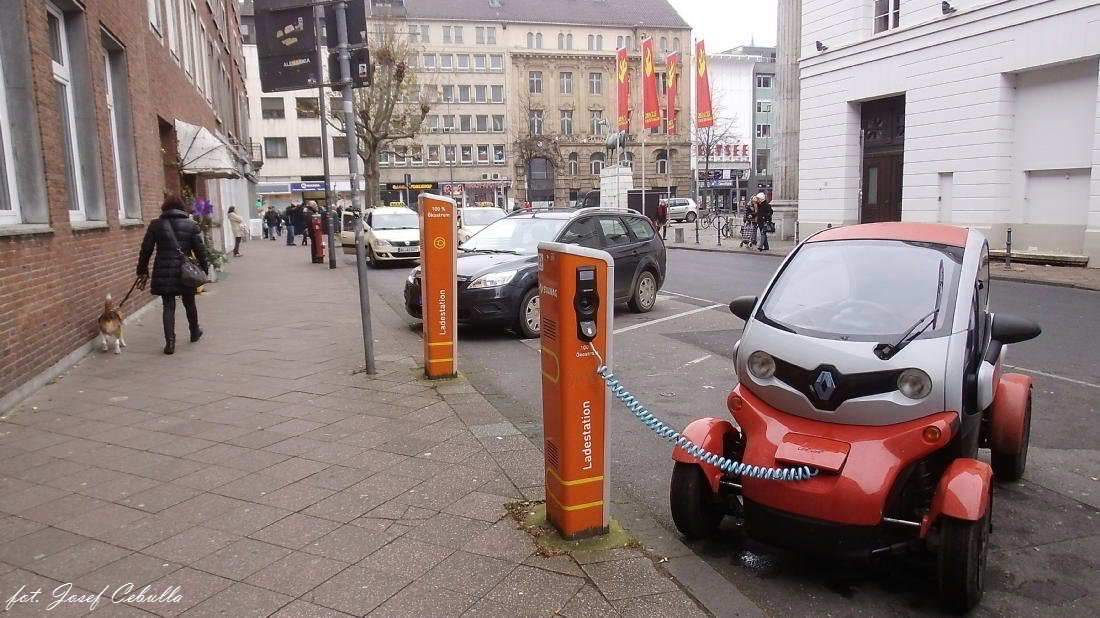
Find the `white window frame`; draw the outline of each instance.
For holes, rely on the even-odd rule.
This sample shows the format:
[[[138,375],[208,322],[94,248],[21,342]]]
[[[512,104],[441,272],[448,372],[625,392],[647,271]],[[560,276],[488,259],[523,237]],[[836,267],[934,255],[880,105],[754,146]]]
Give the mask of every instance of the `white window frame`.
[[[504,96],[504,85],[497,84],[491,85],[490,92],[490,102],[495,103],[503,103],[505,99]]]
[[[147,8],[149,15],[149,22],[151,27],[158,35],[162,35],[162,24],[164,16],[164,9],[161,0],[147,0]]]
[[[444,162],[449,164],[453,164],[457,162],[457,146],[452,144],[448,144],[450,145],[445,145],[443,150]]]
[[[589,94],[595,96],[602,96],[603,72],[590,72],[589,77]]]
[[[561,71],[559,74],[559,94],[564,95],[572,95],[573,91],[573,73],[570,71]]]
[[[177,63],[180,59],[180,35],[176,23],[175,18],[178,13],[178,7],[179,0],[163,0],[166,4],[165,11],[166,38],[168,39],[169,48]]]
[[[466,144],[468,145],[460,145],[460,162],[463,164],[472,164],[474,160],[474,149],[472,145]]]
[[[0,225],[8,225],[22,223],[18,185],[11,140],[12,139],[11,124],[8,111],[6,91],[0,86],[0,146],[4,165],[0,172],[4,177],[7,194],[9,209],[0,209]],[[3,62],[0,62],[0,85],[4,84]]]
[[[878,34],[891,31],[898,28],[900,23],[900,0],[877,0],[872,3],[872,29],[874,34]],[[885,27],[879,29],[879,20],[885,18]],[[886,11],[880,12],[879,3],[883,4]]]
[[[572,135],[574,131],[573,114],[573,110],[559,110],[559,125],[560,133],[564,135]]]
[[[505,132],[505,124],[504,115],[492,115],[492,122],[493,132]]]
[[[506,165],[506,153],[505,146],[500,144],[495,144],[492,146],[493,152],[493,165]],[[497,155],[501,155],[498,157]]]
[[[114,170],[116,194],[117,195],[119,220],[126,219],[126,207],[122,176],[123,172],[121,164],[118,140],[118,128],[119,124],[118,115],[119,111],[115,103],[115,95],[113,83],[113,72],[108,50],[104,49],[100,51],[104,62],[105,74],[105,90]]]
[[[71,178],[67,178],[67,187],[70,193],[70,206],[75,204],[76,208],[68,210],[70,221],[82,222],[87,220],[86,199],[79,173],[81,162],[75,117],[75,105],[71,71],[71,55],[68,47],[66,18],[64,12],[52,3],[46,2],[46,11],[57,19],[60,27],[59,39],[63,64],[58,63],[51,58],[51,69],[54,82],[64,87],[65,104],[66,109],[61,111],[65,116],[68,126],[68,143],[64,145],[67,149],[68,163],[71,167]]]
[[[476,147],[476,151],[477,163],[480,165],[488,165],[491,161],[490,157],[491,149],[490,145],[486,144],[478,144]],[[484,157],[481,156],[484,152]]]

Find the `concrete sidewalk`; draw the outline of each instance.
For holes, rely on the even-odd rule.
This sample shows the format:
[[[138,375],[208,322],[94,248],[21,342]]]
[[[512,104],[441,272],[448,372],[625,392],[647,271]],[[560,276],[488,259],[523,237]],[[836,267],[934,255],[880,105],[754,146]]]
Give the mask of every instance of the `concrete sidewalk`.
[[[1009,280],[1094,290],[1100,290],[1100,268],[1089,268],[1069,266],[1059,266],[1013,262],[1011,268],[1006,268],[1003,261],[990,261],[990,274],[993,279]],[[752,248],[739,247],[740,237],[720,239],[716,228],[704,228],[693,223],[672,223],[665,235],[666,245],[670,248],[755,254],[777,256],[781,257],[787,255],[797,244],[792,240],[776,240],[773,234],[769,236],[770,251],[761,253]],[[683,242],[678,240],[677,228],[683,229]]]
[[[186,342],[186,323],[176,324],[181,337],[174,356],[163,355],[159,303],[128,325],[122,355],[96,352],[16,407],[0,424],[0,595],[14,615],[43,615],[57,590],[88,596],[58,605],[48,615],[147,615],[320,616],[347,615],[416,616],[705,616],[713,613],[751,615],[759,611],[670,534],[628,502],[619,499],[612,508],[649,551],[634,548],[545,557],[505,511],[507,502],[543,499],[542,451],[462,379],[428,382],[417,365],[422,349],[418,334],[377,297],[372,304],[378,375],[364,375],[355,268],[310,264],[306,248],[255,239],[197,302],[205,337],[196,344]]]

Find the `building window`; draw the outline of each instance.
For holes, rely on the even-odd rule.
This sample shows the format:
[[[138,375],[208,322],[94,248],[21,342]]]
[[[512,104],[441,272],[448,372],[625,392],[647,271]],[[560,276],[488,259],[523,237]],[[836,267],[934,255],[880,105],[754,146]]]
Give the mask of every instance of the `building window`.
[[[443,38],[443,43],[447,44],[451,44],[456,42],[454,39],[454,26],[442,26]]]
[[[434,71],[437,66],[437,60],[435,54],[425,54],[423,57],[423,68],[428,71]]]
[[[458,89],[459,95],[459,102],[466,103],[471,102],[471,85],[460,85]]]
[[[663,53],[669,51],[668,42],[667,37],[660,37],[659,42],[659,50]]]
[[[422,43],[426,44],[431,42],[430,37],[430,27],[427,25],[420,25],[420,38]]]
[[[444,147],[444,162],[451,164],[457,162],[457,147],[453,145],[448,145]]]
[[[503,71],[503,56],[499,54],[493,54],[489,56],[490,66],[490,70],[494,72],[499,72]]]
[[[616,41],[616,48],[619,49],[624,47],[624,38],[622,35],[618,35]]]
[[[673,51],[680,51],[681,47],[680,40],[678,37],[674,37],[672,41],[672,47]]]
[[[504,99],[504,89],[503,85],[491,85],[491,99],[493,103],[503,103]]]
[[[592,175],[599,176],[602,172],[604,161],[604,157],[603,153],[594,153],[590,155],[590,171]]]
[[[602,95],[602,73],[598,72],[592,72],[589,76],[589,91],[590,95]]]
[[[772,112],[772,101],[765,101],[757,101],[756,106],[756,112],[760,113]]]
[[[296,112],[297,118],[303,119],[315,118],[319,118],[319,112],[318,99],[315,97],[298,97],[295,99],[296,107]]]
[[[303,158],[317,158],[321,157],[321,137],[298,137],[299,156]]]
[[[899,10],[900,0],[875,0],[874,7],[874,33],[878,33],[899,27]]]
[[[768,74],[760,74],[756,76],[756,88],[772,88],[772,84],[774,75]]]
[[[461,145],[461,163],[466,164],[473,164],[473,147],[470,145]]]
[[[667,175],[669,172],[669,162],[667,156],[667,151],[661,150],[656,152],[656,173],[659,175]]]
[[[588,46],[587,49],[591,51],[596,49],[595,44],[595,35],[589,34],[587,37],[587,42]]]
[[[455,89],[454,85],[444,85],[442,88],[442,93],[441,98],[443,102],[455,102]]]
[[[475,120],[476,132],[488,132],[488,115],[477,115]]]
[[[462,132],[472,132],[472,117],[469,115],[460,115],[460,121],[459,130]]]
[[[579,173],[579,157],[578,153],[574,152],[569,154],[568,161],[568,172],[570,176],[577,176]]]
[[[430,145],[427,149],[427,161],[428,165],[439,165],[440,161],[440,146],[436,145]]]
[[[541,135],[543,132],[543,114],[542,110],[531,110],[529,113],[529,132],[533,135]]]
[[[136,155],[128,94],[128,84],[125,51],[121,44],[104,32],[100,34],[103,44],[103,58],[105,70],[106,99],[114,167],[114,171],[120,219],[142,219],[137,179]]]
[[[591,131],[593,135],[602,135],[605,127],[603,116],[603,112],[598,110],[594,110],[590,112],[591,116]]]
[[[444,132],[455,132],[455,115],[443,115],[443,128]]]
[[[542,94],[542,71],[529,71],[529,93],[536,94]]]
[[[270,138],[264,138],[264,145],[265,157],[269,159],[284,158],[288,158],[287,143],[286,138],[282,137]]]
[[[494,164],[501,165],[505,163],[505,145],[493,145],[493,160]]]
[[[475,44],[486,44],[485,27],[479,26],[475,28]]]
[[[563,95],[571,95],[573,90],[572,83],[572,72],[561,72],[559,76],[559,93]]]
[[[68,197],[68,208],[71,221],[83,221],[87,219],[85,191],[82,183],[83,175],[80,171],[82,166],[82,161],[76,121],[72,61],[68,44],[70,31],[73,26],[62,12],[54,4],[46,3],[52,73],[56,88],[55,93],[62,139],[63,154],[66,170],[66,186]]]
[[[765,149],[758,149],[756,152],[756,167],[755,165],[756,174],[760,175],[764,175],[768,174],[769,150]]]
[[[474,67],[475,71],[485,71],[487,67],[486,55],[482,54],[477,54],[473,56],[474,62]]]
[[[756,134],[755,132],[757,138],[766,138],[771,136],[771,125],[767,124],[757,124],[756,127]]]
[[[488,145],[477,145],[477,164],[490,164],[490,149]]]
[[[348,143],[346,136],[334,136],[332,139],[332,153],[333,157],[338,157],[345,158],[349,156]]]
[[[154,31],[160,34],[162,31],[162,25],[164,22],[164,10],[161,0],[147,0],[147,5],[149,16],[149,22]]]
[[[596,40],[596,49],[599,50],[603,50],[603,39],[602,35],[597,35]]]
[[[565,135],[571,135],[573,132],[573,112],[570,110],[560,110],[560,132]]]
[[[457,57],[457,71],[469,71],[470,65],[470,59],[468,54],[459,54]]]
[[[450,54],[443,54],[439,56],[439,61],[440,70],[447,71],[453,70],[453,56]]]
[[[9,116],[6,92],[0,87],[0,225],[21,223],[20,204],[17,186],[17,178],[11,140],[11,120]],[[4,84],[3,64],[0,60],[0,84]]]
[[[484,103],[488,102],[488,87],[484,85],[478,85],[474,87],[475,97],[475,101],[478,103]]]
[[[493,131],[496,132],[504,132],[505,128],[504,123],[504,115],[492,115]]]
[[[166,37],[169,43],[169,49],[178,62],[180,54],[181,43],[180,30],[176,23],[176,17],[179,13],[178,4],[179,0],[166,0],[166,9],[164,22],[167,30]]]

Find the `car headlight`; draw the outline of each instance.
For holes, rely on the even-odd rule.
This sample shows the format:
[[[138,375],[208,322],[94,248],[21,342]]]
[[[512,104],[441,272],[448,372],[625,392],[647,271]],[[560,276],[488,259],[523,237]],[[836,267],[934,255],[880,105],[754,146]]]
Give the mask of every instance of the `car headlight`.
[[[516,270],[510,270],[486,274],[479,277],[469,284],[468,289],[473,289],[499,287],[507,284],[512,281],[518,271]]]
[[[907,397],[913,399],[921,399],[927,396],[931,392],[932,386],[931,380],[927,373],[919,369],[911,368],[902,371],[898,378],[897,384],[900,392]]]
[[[375,241],[379,247],[388,247],[392,246],[390,242],[384,239],[380,238],[375,238]]]
[[[761,351],[755,351],[749,357],[747,361],[747,367],[750,373],[755,377],[759,379],[768,379],[775,375],[776,365],[773,357],[768,353]]]

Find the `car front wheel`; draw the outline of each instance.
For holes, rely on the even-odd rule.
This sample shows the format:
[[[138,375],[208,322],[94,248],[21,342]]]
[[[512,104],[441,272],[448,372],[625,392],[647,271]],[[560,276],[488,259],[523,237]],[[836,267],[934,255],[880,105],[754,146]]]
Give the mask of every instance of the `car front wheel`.
[[[523,296],[519,305],[517,320],[514,328],[517,334],[522,338],[535,338],[540,336],[540,328],[541,324],[540,315],[540,302],[538,288],[530,288]]]
[[[639,276],[635,286],[635,290],[628,303],[629,308],[636,313],[645,313],[652,310],[657,296],[657,283],[653,273],[647,270],[642,272]]]

